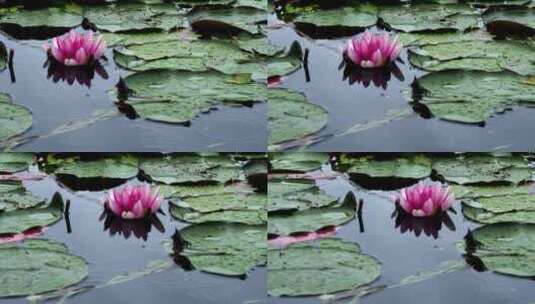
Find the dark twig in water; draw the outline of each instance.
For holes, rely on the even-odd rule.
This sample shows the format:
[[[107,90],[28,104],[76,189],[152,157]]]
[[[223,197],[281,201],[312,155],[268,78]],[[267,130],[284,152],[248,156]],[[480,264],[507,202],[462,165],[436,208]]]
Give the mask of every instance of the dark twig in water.
[[[306,80],[307,83],[311,81],[311,79],[308,66],[308,59],[310,50],[307,48],[306,47],[303,59],[304,70],[305,74]]]
[[[73,232],[72,231],[70,220],[70,207],[71,201],[67,199],[66,204],[64,211],[64,215],[66,224],[67,233],[69,234]]]
[[[17,82],[16,81],[16,78],[13,64],[14,50],[12,49],[10,49],[8,61],[8,65],[10,73],[11,81],[13,83]]]
[[[362,213],[364,202],[364,200],[363,199],[359,199],[358,207],[357,212],[357,216],[359,224],[359,229],[360,233],[364,233],[365,231],[364,224],[363,220]]]

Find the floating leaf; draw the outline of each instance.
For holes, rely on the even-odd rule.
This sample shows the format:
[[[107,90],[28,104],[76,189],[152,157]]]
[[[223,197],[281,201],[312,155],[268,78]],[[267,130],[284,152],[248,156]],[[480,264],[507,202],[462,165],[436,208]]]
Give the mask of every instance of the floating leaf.
[[[134,156],[125,154],[115,157],[107,157],[93,160],[89,159],[88,160],[76,158],[67,158],[59,162],[58,168],[53,173],[57,175],[69,175],[74,176],[80,179],[87,178],[97,178],[120,179],[128,179],[137,176],[138,172],[138,159]]]
[[[115,32],[150,30],[167,30],[179,28],[183,28],[186,20],[183,14],[179,12],[177,8],[171,4],[156,4],[152,5],[129,3],[131,4],[122,4],[106,6],[88,6],[84,8],[84,17],[94,24],[99,29],[104,31]]]
[[[451,4],[447,5],[425,4],[412,4],[414,5],[394,6],[387,6],[379,8],[379,17],[394,29],[408,32],[438,30],[454,30],[463,31],[472,28],[478,27],[479,14],[467,4]]]
[[[196,31],[202,32],[223,31],[227,30],[234,31],[243,31],[253,35],[260,33],[259,28],[260,23],[266,22],[267,16],[265,11],[253,8],[243,7],[238,7],[240,8],[209,10],[197,10],[189,16],[192,28]]]
[[[412,50],[409,58],[412,64],[420,68],[431,71],[453,70],[455,69],[485,71],[489,72],[510,71],[523,76],[535,74],[535,67],[531,62],[535,61],[535,46],[532,46],[522,41],[485,41],[478,40],[474,41],[464,41],[423,46]]]
[[[111,33],[107,32],[102,34],[106,42],[109,47],[123,46],[140,45],[153,43],[160,42],[170,41],[185,40],[189,41],[198,39],[198,35],[190,30],[184,29],[184,30],[168,32],[138,32],[116,33]]]
[[[508,72],[492,73],[472,71],[460,71],[456,70],[431,73],[418,79],[417,84],[423,91],[420,102],[428,107],[432,114],[442,119],[467,123],[480,123],[484,122],[495,113],[500,113],[516,105],[535,105],[535,87],[525,83],[526,78]]]
[[[383,158],[375,156],[350,157],[346,155],[342,155],[340,162],[341,165],[347,167],[346,173],[365,175],[372,178],[384,178],[391,177],[407,179],[421,179],[427,177],[431,174],[431,161],[427,156],[420,154],[414,154],[412,155],[402,155],[391,158]]]
[[[339,292],[356,288],[371,283],[379,277],[381,272],[381,264],[376,258],[362,253],[358,245],[339,239],[319,239],[313,244],[294,244],[282,250],[272,248],[268,249],[268,294],[272,296],[295,296],[318,295]]]
[[[472,31],[466,33],[452,32],[434,32],[428,33],[424,32],[420,33],[400,33],[399,38],[400,42],[402,42],[404,46],[410,47],[413,46],[436,45],[444,43],[449,43],[467,41],[489,41],[493,39],[492,35],[482,30]]]
[[[461,184],[488,183],[493,182],[511,183],[516,184],[523,181],[531,180],[533,170],[525,159],[519,156],[505,156],[479,155],[462,155],[455,158],[447,157],[433,159],[433,168],[440,175],[450,182]]]
[[[12,103],[10,96],[0,92],[0,141],[6,140],[16,135],[23,133],[31,127],[33,121],[32,114],[28,109],[22,106]]]
[[[266,263],[266,251],[267,247],[265,226],[253,226],[234,224],[211,223],[190,226],[180,230],[178,238],[180,243],[175,245],[175,254],[186,257],[194,268],[203,271],[218,274],[232,276],[238,276],[243,275],[256,266],[263,265]]]
[[[126,84],[133,92],[133,96],[128,101],[142,118],[172,123],[183,123],[192,119],[197,115],[210,109],[223,102],[234,103],[258,101],[266,100],[265,85],[254,83],[236,84],[231,76],[213,72],[196,73],[181,71],[172,71],[152,70],[131,75],[125,78]]]
[[[203,157],[196,155],[169,155],[162,158],[142,158],[140,165],[140,169],[153,180],[159,182],[166,184],[187,183],[203,182],[224,183],[233,180],[239,180],[243,179],[242,173],[239,165],[226,156],[222,155],[207,156]]]
[[[494,272],[522,277],[531,277],[535,276],[535,225],[511,224],[495,224],[493,225],[487,225],[477,229],[472,232],[470,241],[477,244],[474,253],[467,249],[471,254],[480,258],[486,268]]]
[[[263,0],[237,0],[235,4],[234,3],[235,7],[250,7],[262,10],[267,11],[267,1]]]
[[[520,8],[504,10],[490,10],[483,15],[483,19],[489,31],[494,34],[501,36],[512,35],[522,35],[520,36],[529,35],[527,36],[535,35],[535,8]]]
[[[269,212],[276,211],[301,210],[305,210],[313,208],[317,208],[333,206],[337,204],[338,200],[331,196],[322,193],[313,182],[303,181],[286,181],[270,181],[268,187],[268,208]]]
[[[31,228],[47,226],[54,224],[62,218],[63,210],[62,201],[53,201],[48,207],[40,208],[21,209],[13,211],[0,213],[0,234],[14,234],[21,233]]]
[[[270,44],[267,38],[263,36],[261,37],[251,37],[248,35],[241,35],[237,37],[237,43],[240,48],[241,49],[248,52],[258,54],[265,56],[274,56],[278,55],[284,51],[284,49]]]
[[[257,194],[251,195],[240,193],[215,193],[215,194],[187,197],[176,200],[170,205],[170,213],[175,217],[186,222],[197,223],[213,222],[238,223],[253,225],[259,225],[267,223],[266,203],[267,199],[266,195]]]
[[[0,153],[0,172],[9,173],[13,173],[22,171],[27,170],[30,165],[34,162],[34,153],[18,153],[12,152],[10,153]]]
[[[4,212],[9,212],[22,209],[26,209],[35,207],[45,202],[45,200],[34,196],[30,193],[26,191],[21,182],[0,182],[0,218],[3,211]]]
[[[357,31],[361,31],[364,28],[375,25],[377,21],[377,8],[372,5],[369,4],[365,5],[354,5],[350,7],[343,7],[331,9],[317,9],[303,12],[293,19],[293,22],[299,25],[300,23],[309,24],[319,27],[341,27],[356,28]]]
[[[317,132],[326,125],[328,117],[327,112],[320,106],[308,103],[305,96],[293,91],[282,89],[270,89],[268,92],[269,99],[268,124],[270,133],[269,144],[273,144],[298,139]]]
[[[69,253],[65,245],[51,240],[38,239],[36,240],[27,240],[23,243],[14,245],[8,244],[0,245],[0,280],[2,283],[0,286],[0,297],[12,297],[38,294],[58,290],[81,282],[88,274],[88,268],[86,262],[81,258]]]
[[[72,28],[81,24],[83,19],[81,15],[73,13],[67,12],[64,9],[56,7],[49,7],[35,10],[19,9],[13,11],[6,14],[0,14],[0,25],[4,26],[7,24],[14,24],[24,28],[29,27],[33,28],[44,27],[67,28]]]
[[[273,171],[289,171],[306,172],[319,169],[321,168],[321,166],[327,163],[329,159],[329,154],[325,153],[270,153],[270,159],[271,167]]]

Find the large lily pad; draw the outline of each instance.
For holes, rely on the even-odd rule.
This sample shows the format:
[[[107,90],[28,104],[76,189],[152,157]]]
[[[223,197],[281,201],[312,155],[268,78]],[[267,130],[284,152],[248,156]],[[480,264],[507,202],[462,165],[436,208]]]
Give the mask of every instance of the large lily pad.
[[[431,174],[431,161],[427,156],[420,154],[415,154],[411,155],[402,155],[392,158],[382,158],[374,156],[369,156],[351,157],[343,154],[340,161],[340,164],[347,167],[346,173],[365,175],[374,178],[385,178],[390,177],[408,179],[421,179],[427,177]]]
[[[203,271],[218,274],[232,276],[238,276],[243,275],[256,266],[265,264],[267,252],[266,231],[265,226],[254,226],[235,224],[208,223],[186,227],[179,232],[180,239],[183,243],[182,251],[174,253],[188,258],[194,268]]]
[[[338,201],[336,198],[322,193],[313,182],[303,181],[269,181],[268,190],[268,209],[270,212],[275,211],[304,210],[315,208],[327,207],[336,205]]]
[[[339,292],[356,288],[371,283],[379,277],[381,272],[381,264],[376,258],[362,253],[358,245],[339,239],[321,239],[312,244],[294,244],[283,250],[271,248],[268,251],[268,294],[272,296],[295,296],[318,295]]]
[[[257,194],[250,195],[239,193],[217,193],[212,195],[206,195],[182,198],[178,200],[174,200],[170,207],[170,213],[175,217],[181,220],[192,223],[220,222],[231,223],[239,223],[253,225],[259,225],[267,223],[267,213],[266,208],[267,198],[265,195]]]
[[[10,96],[0,92],[0,141],[6,140],[16,135],[23,133],[30,128],[33,122],[32,113],[26,108],[22,106],[12,103]]]
[[[63,214],[63,208],[61,199],[52,202],[49,206],[45,207],[25,209],[21,209],[13,211],[0,213],[0,234],[16,234],[21,233],[31,228],[52,225],[61,219]]]
[[[270,153],[270,162],[272,170],[277,171],[291,171],[306,172],[318,169],[323,165],[327,163],[329,159],[329,154],[325,153],[305,153],[302,152],[298,153]]]
[[[189,183],[202,182],[225,183],[232,180],[239,180],[243,179],[243,175],[240,169],[240,166],[228,157],[223,155],[204,156],[194,155],[168,155],[168,156],[156,158],[145,158],[141,160],[140,169],[153,180],[162,183],[166,184]]]
[[[30,193],[26,191],[21,182],[0,182],[0,214],[3,212],[9,212],[22,209],[26,209],[35,207],[45,202],[45,199],[39,198],[34,196]]]
[[[480,123],[484,122],[495,113],[500,113],[516,105],[535,105],[535,86],[527,84],[527,78],[506,72],[498,73],[493,73],[473,71],[463,71],[455,70],[428,74],[418,79],[417,84],[423,90],[420,102],[426,105],[432,114],[442,119],[466,123]]]
[[[410,58],[411,63],[420,68],[431,71],[436,71],[460,69],[465,70],[474,70],[490,72],[509,71],[525,76],[535,74],[535,66],[531,63],[535,61],[535,47],[522,41],[486,41],[476,40],[474,41],[464,41],[423,46],[419,48],[412,50]]]
[[[5,14],[0,14],[0,25],[5,24],[13,24],[22,27],[33,27],[31,28],[44,27],[69,28],[75,27],[81,24],[83,19],[81,15],[67,11],[63,8],[53,7],[49,7],[35,10],[17,9]]]
[[[499,10],[493,10],[488,12],[483,15],[483,19],[486,25],[488,30],[501,36],[510,35],[535,35],[535,8],[515,8],[517,9]]]
[[[212,31],[217,30],[226,30],[224,29],[243,31],[253,35],[260,33],[259,24],[267,21],[267,15],[265,11],[253,8],[245,7],[240,7],[238,8],[229,8],[213,10],[195,10],[189,17],[193,29],[197,31],[203,32],[206,30]]]
[[[33,153],[24,153],[18,152],[20,153],[11,152],[13,153],[0,153],[0,172],[9,173],[13,173],[23,171],[27,169],[34,162],[35,158]]]
[[[127,179],[137,176],[139,170],[138,167],[138,158],[132,155],[125,154],[115,157],[107,157],[93,160],[91,159],[66,158],[59,161],[57,169],[53,172],[57,175],[67,175],[74,176],[80,179],[89,178]]]
[[[399,33],[399,41],[403,43],[404,46],[413,46],[436,45],[444,43],[449,43],[467,41],[490,41],[494,37],[487,32],[482,30],[472,31],[466,33],[454,32],[438,32],[440,33],[432,32],[410,33]]]
[[[299,139],[305,136],[318,132],[326,125],[328,117],[327,112],[320,106],[308,103],[305,96],[296,92],[284,89],[270,89],[268,92],[269,99],[268,122],[269,132],[270,130],[269,145],[273,144],[293,140]]]
[[[323,203],[319,201],[310,200],[309,204],[305,201],[302,202],[305,207],[298,211],[292,212],[269,212],[268,233],[276,235],[289,235],[295,233],[316,231],[329,226],[340,226],[352,220],[355,216],[356,202],[352,193],[349,193],[346,197],[341,205],[339,204],[326,207],[313,208],[312,203]]]
[[[435,30],[444,30],[463,31],[467,29],[478,27],[479,14],[467,4],[453,4],[447,5],[425,4],[411,4],[413,5],[395,6],[389,6],[381,7],[379,11],[379,17],[393,28],[399,30],[406,32],[426,31]]]
[[[178,28],[183,28],[186,21],[184,16],[176,7],[171,4],[156,4],[152,5],[129,3],[131,4],[122,4],[106,6],[88,6],[84,8],[84,17],[94,24],[99,29],[104,31],[115,32],[151,30],[168,30]]]
[[[293,22],[298,24],[302,23],[309,24],[319,27],[345,27],[361,29],[375,25],[377,21],[377,8],[372,5],[354,5],[349,7],[343,7],[332,9],[318,9],[306,11],[294,18]]]
[[[495,224],[481,227],[472,232],[472,238],[470,241],[476,244],[475,251],[470,253],[480,258],[486,268],[494,272],[522,277],[531,277],[535,276],[535,225],[511,224]]]
[[[150,70],[128,76],[125,80],[128,87],[133,90],[133,94],[128,101],[142,118],[172,123],[183,123],[192,119],[201,112],[205,112],[222,102],[235,103],[266,100],[266,92],[265,85],[247,82],[243,83],[233,76],[212,72],[197,73],[181,71]]]
[[[32,295],[58,290],[81,282],[88,274],[88,268],[86,263],[83,259],[68,252],[68,250],[63,244],[50,240],[39,239],[37,240],[28,240],[21,244],[12,245],[8,244],[0,245],[0,280],[2,283],[0,286],[0,297],[10,297]]]
[[[190,30],[184,29],[184,30],[168,32],[136,32],[116,33],[104,32],[103,35],[106,42],[109,47],[140,45],[153,43],[160,42],[182,40],[196,40],[199,36]]]
[[[433,164],[433,168],[440,175],[450,182],[461,184],[489,183],[494,182],[509,183],[516,184],[523,181],[531,180],[533,170],[525,159],[519,156],[503,156],[481,155],[462,155],[454,158],[448,157],[434,159]]]

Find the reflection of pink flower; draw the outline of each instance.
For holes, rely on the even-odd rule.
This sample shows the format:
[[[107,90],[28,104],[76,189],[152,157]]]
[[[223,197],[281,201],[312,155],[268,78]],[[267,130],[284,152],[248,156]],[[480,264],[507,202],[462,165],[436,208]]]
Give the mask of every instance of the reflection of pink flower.
[[[432,184],[421,182],[413,186],[402,189],[399,194],[394,197],[394,199],[405,212],[415,217],[420,217],[431,216],[437,213],[439,210],[446,211],[451,207],[455,200],[451,187],[445,187],[440,184]]]
[[[106,207],[118,216],[124,219],[139,219],[158,211],[163,199],[163,197],[159,195],[159,189],[157,188],[152,191],[149,185],[145,184],[146,185],[135,185],[137,186],[128,185],[119,190],[115,189],[109,192],[104,201]]]
[[[397,36],[392,39],[390,37],[386,32],[382,34],[373,34],[367,30],[365,33],[354,37],[347,41],[347,44],[343,51],[346,56],[355,64],[364,68],[374,68],[383,66],[390,62],[392,62],[397,59],[402,49],[402,45],[398,40]]]
[[[93,31],[90,31],[85,34],[72,30],[69,33],[52,39],[52,45],[46,44],[42,47],[59,62],[68,66],[75,66],[86,65],[94,61],[97,61],[102,55],[106,47],[106,44],[101,35],[94,37]]]
[[[104,220],[104,231],[109,231],[110,236],[121,235],[126,239],[129,239],[132,235],[136,238],[146,240],[153,227],[164,234],[165,229],[161,222],[155,214],[139,219],[129,220],[131,219],[124,219],[107,210],[101,215],[100,220]]]
[[[36,227],[23,231],[25,232],[14,234],[6,234],[0,235],[0,244],[15,242],[19,242],[30,238],[35,238],[42,235],[45,232],[46,228],[44,227]]]
[[[284,248],[292,244],[297,243],[309,241],[313,241],[319,239],[329,237],[335,235],[338,229],[337,227],[333,226],[330,226],[323,228],[314,232],[300,233],[293,234],[289,236],[278,236],[274,238],[269,240],[268,243],[271,246]]]

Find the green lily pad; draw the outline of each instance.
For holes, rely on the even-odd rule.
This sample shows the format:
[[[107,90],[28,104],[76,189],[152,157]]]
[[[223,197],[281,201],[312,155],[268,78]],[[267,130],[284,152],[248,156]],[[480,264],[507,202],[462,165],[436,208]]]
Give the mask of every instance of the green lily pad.
[[[352,220],[355,216],[356,202],[352,193],[348,193],[342,204],[338,204],[331,206],[314,208],[309,204],[302,210],[289,213],[285,212],[269,212],[268,231],[270,234],[281,235],[289,235],[293,233],[304,232],[312,232],[330,226],[340,226]],[[318,203],[318,201],[311,201],[311,203]],[[320,205],[323,202],[319,201]],[[272,204],[269,201],[268,205]]]
[[[535,8],[520,8],[504,10],[493,10],[488,12],[483,15],[483,19],[489,31],[504,36],[504,34],[535,34]]]
[[[228,157],[223,155],[206,156],[192,155],[168,155],[168,156],[157,158],[141,158],[140,169],[153,180],[162,183],[166,184],[189,183],[202,182],[225,183],[232,180],[243,180],[243,175],[239,165]]]
[[[8,57],[8,53],[4,43],[2,42],[0,42],[0,72],[6,69],[7,65]]]
[[[313,208],[330,207],[337,205],[338,201],[336,198],[322,193],[319,189],[313,182],[303,181],[291,181],[283,180],[281,181],[269,181],[268,190],[268,211],[272,212],[275,211],[305,210]]]
[[[184,249],[178,254],[188,258],[194,268],[206,272],[230,276],[238,276],[243,275],[255,267],[266,264],[267,247],[265,226],[254,226],[235,224],[208,223],[208,224],[193,225],[185,228],[180,231],[180,238],[185,244]]]
[[[377,7],[370,4],[366,4],[364,5],[354,5],[350,7],[343,7],[331,9],[317,9],[303,12],[293,19],[293,22],[297,24],[302,23],[307,24],[311,24],[318,27],[340,27],[359,28],[361,29],[375,25],[377,21]]]
[[[131,4],[122,4],[106,6],[88,6],[84,8],[84,17],[94,24],[99,29],[104,31],[113,32],[161,30],[168,31],[168,30],[185,27],[186,18],[173,4],[158,4],[152,5],[129,3]]]
[[[168,32],[137,32],[115,33],[106,32],[102,34],[109,48],[110,47],[123,46],[140,45],[153,43],[160,42],[170,41],[185,40],[194,40],[198,39],[198,35],[190,30],[184,29],[184,30]]]
[[[482,30],[472,31],[466,33],[452,32],[445,32],[435,33],[437,32],[428,33],[424,32],[420,33],[399,33],[399,40],[403,45],[408,47],[413,46],[436,45],[444,43],[449,43],[467,41],[489,41],[493,39],[492,35],[487,32]]]
[[[34,162],[35,158],[33,153],[23,153],[21,152],[17,153],[14,152],[10,153],[0,153],[0,172],[7,173],[13,173],[22,171],[27,170],[30,165]]]
[[[234,194],[238,193],[245,194],[250,194],[254,193],[254,189],[247,184],[243,183],[235,183],[237,184],[225,185],[220,184],[212,185],[182,184],[174,185],[160,185],[160,194],[167,198],[171,200],[175,199],[179,199],[182,197],[194,197],[215,195],[228,194]]]
[[[42,27],[69,28],[75,27],[81,24],[83,19],[81,15],[69,12],[68,12],[63,8],[53,7],[44,8],[35,10],[18,9],[5,14],[0,14],[0,25],[5,24],[14,24],[24,28],[29,27],[33,28]]]
[[[499,273],[522,277],[531,277],[535,276],[535,225],[515,224],[496,224],[492,225],[487,225],[477,229],[472,232],[472,239],[478,244],[473,255],[479,257],[487,269]]]
[[[431,71],[453,70],[454,69],[484,71],[489,72],[510,71],[523,76],[535,74],[535,67],[531,62],[535,61],[535,46],[530,45],[522,41],[464,41],[423,46],[419,48],[411,50],[411,55],[409,58],[412,64],[420,68]]]
[[[255,35],[260,33],[259,26],[260,23],[265,23],[267,19],[266,11],[253,8],[245,7],[239,7],[237,8],[228,8],[213,10],[195,10],[189,17],[193,29],[202,31],[202,29],[209,28],[219,28],[226,27],[230,29],[235,29]]]
[[[328,115],[326,111],[320,106],[308,103],[305,96],[294,91],[283,89],[271,89],[267,91],[269,97],[268,124],[270,133],[269,142],[270,145],[287,141],[299,139],[317,132],[321,130],[327,123]]]
[[[48,226],[54,224],[62,218],[63,214],[62,200],[58,201],[53,201],[49,206],[42,208],[38,208],[20,209],[13,211],[0,213],[0,234],[16,234],[21,233],[31,228]]]
[[[328,294],[349,290],[371,283],[379,277],[381,272],[381,264],[376,258],[362,253],[358,245],[341,239],[320,239],[313,244],[294,244],[282,250],[272,248],[268,249],[268,294],[272,296],[302,296]]]
[[[173,201],[170,206],[170,214],[180,220],[192,223],[221,222],[230,223],[239,223],[253,225],[259,225],[267,223],[267,217],[266,204],[267,198],[265,195],[257,194],[251,195],[239,193],[216,193],[216,194],[186,197]]]
[[[468,29],[478,27],[479,14],[467,4],[451,4],[447,5],[425,4],[412,4],[414,5],[394,6],[387,6],[379,8],[379,17],[393,28],[400,31],[409,32],[440,30],[464,31]]]
[[[527,84],[527,78],[507,72],[497,73],[491,73],[475,71],[463,71],[456,70],[431,73],[418,79],[417,84],[423,90],[420,102],[428,107],[432,114],[442,119],[466,123],[483,123],[495,113],[500,113],[516,105],[535,105],[535,86]]]
[[[63,244],[50,240],[28,240],[21,244],[14,245],[10,244],[0,245],[0,279],[3,283],[0,286],[0,297],[14,297],[19,296],[34,295],[57,290],[62,289],[80,282],[88,275],[88,267],[85,260],[68,252],[67,248]]]
[[[26,191],[21,182],[0,182],[0,212],[9,212],[17,210],[33,208],[45,202],[45,199],[39,198],[34,196],[30,193]]]
[[[524,158],[517,156],[502,156],[498,157],[490,155],[463,155],[455,158],[435,158],[433,161],[433,169],[448,181],[459,184],[468,184],[497,182],[517,184],[520,182],[531,180],[533,170]]]
[[[263,36],[261,37],[251,37],[248,35],[241,35],[237,37],[237,43],[240,49],[248,52],[265,56],[275,56],[281,54],[284,50],[284,48],[278,47],[270,44],[267,38]]]
[[[315,170],[320,169],[322,165],[326,164],[329,160],[329,153],[304,153],[274,153],[270,154],[270,159],[271,167],[273,171],[288,171],[307,172]]]
[[[235,4],[233,5],[236,7],[250,7],[255,8],[261,10],[267,11],[267,1],[263,0],[237,0]]]
[[[412,155],[401,155],[394,158],[389,158],[383,159],[373,156],[351,157],[343,154],[340,161],[340,164],[348,168],[345,172],[352,174],[360,174],[368,176],[372,178],[384,178],[393,177],[407,179],[421,179],[427,177],[431,174],[431,161],[427,156],[420,154],[416,154]]]
[[[462,210],[465,217],[476,222],[485,224],[506,223],[522,223],[535,224],[535,212],[531,211],[521,211],[501,213],[496,213],[485,211],[484,209],[476,208],[466,205],[464,205]]]
[[[22,106],[14,104],[11,99],[9,95],[0,92],[0,141],[6,140],[16,135],[22,134],[30,128],[33,122],[32,113],[26,108]]]
[[[138,175],[138,158],[132,155],[124,154],[116,157],[109,157],[93,160],[86,160],[75,158],[67,158],[59,162],[59,166],[53,173],[57,175],[70,175],[81,179],[84,178],[98,178],[121,179],[129,179]]]

